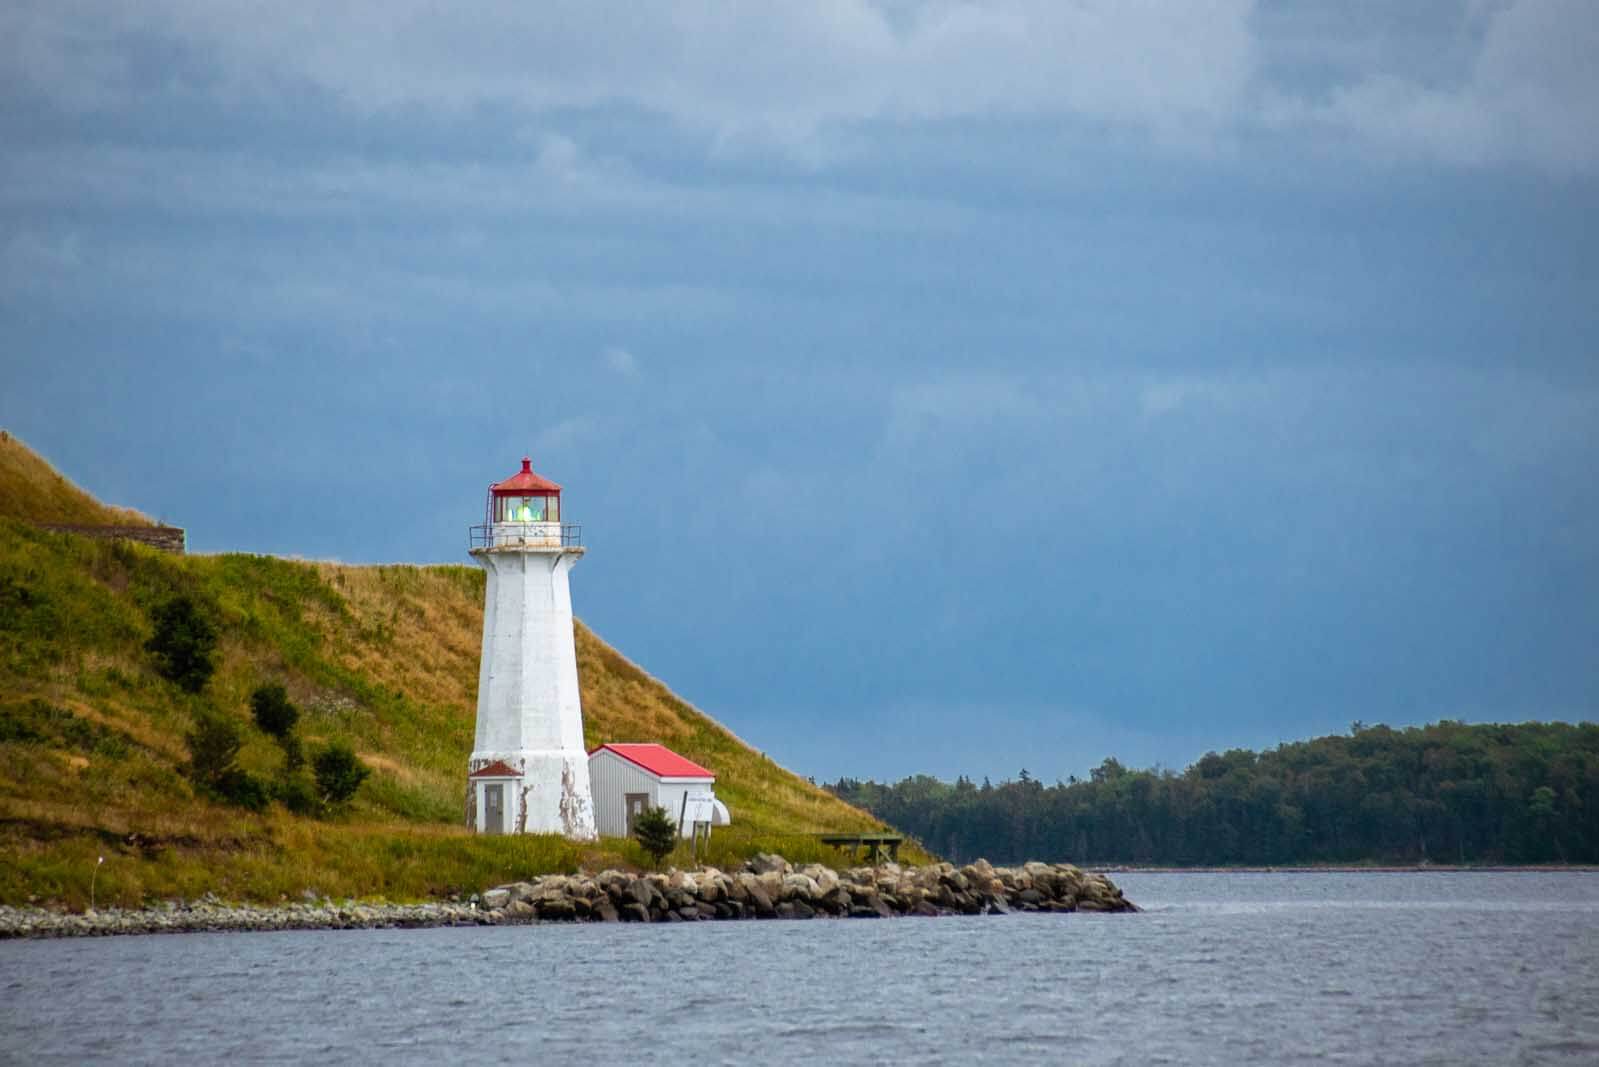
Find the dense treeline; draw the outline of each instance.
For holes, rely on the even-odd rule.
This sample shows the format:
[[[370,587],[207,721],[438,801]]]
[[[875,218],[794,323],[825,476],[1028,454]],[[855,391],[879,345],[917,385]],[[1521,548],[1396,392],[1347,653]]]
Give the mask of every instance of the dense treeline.
[[[1016,781],[976,784],[963,777],[952,784],[922,775],[890,785],[841,778],[830,791],[921,839],[930,848],[959,863],[983,856],[997,863],[1037,860],[1181,866],[1388,862],[1487,863],[1599,863],[1599,724],[1468,725],[1445,721],[1425,727],[1399,730],[1355,724],[1349,736],[1326,736],[1260,753],[1244,750],[1208,754],[1181,773],[1131,770],[1108,758],[1089,777],[1047,787],[1023,770]]]

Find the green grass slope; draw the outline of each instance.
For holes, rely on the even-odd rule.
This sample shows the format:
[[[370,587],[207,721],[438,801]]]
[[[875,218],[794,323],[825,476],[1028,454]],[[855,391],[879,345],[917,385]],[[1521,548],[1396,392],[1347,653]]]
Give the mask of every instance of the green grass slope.
[[[352,566],[237,554],[180,557],[134,545],[46,532],[20,519],[10,496],[0,498],[0,862],[0,903],[39,899],[86,904],[97,856],[106,856],[94,889],[102,905],[214,891],[227,898],[269,900],[310,890],[335,896],[425,897],[547,871],[644,862],[630,841],[577,845],[554,837],[478,838],[462,830],[464,770],[472,742],[483,592],[483,573],[470,566]],[[796,858],[841,859],[810,837],[817,832],[881,829],[881,822],[786,771],[679,698],[579,624],[576,633],[587,742],[657,740],[713,768],[736,825],[716,833],[711,861],[726,864],[767,848]],[[248,694],[265,681],[283,683],[302,712],[300,731],[307,745],[348,740],[374,771],[347,814],[326,821],[292,815],[276,806],[258,814],[207,800],[184,778],[185,735],[203,710],[233,716],[245,730],[240,765],[269,778],[282,760],[277,747],[249,723]],[[179,593],[188,595],[219,628],[218,670],[201,695],[189,695],[157,674],[143,644],[151,633],[150,611]]]

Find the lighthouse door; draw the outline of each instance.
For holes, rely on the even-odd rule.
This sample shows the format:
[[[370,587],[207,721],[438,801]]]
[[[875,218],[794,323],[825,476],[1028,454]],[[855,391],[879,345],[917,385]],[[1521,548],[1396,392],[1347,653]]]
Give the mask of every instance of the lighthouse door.
[[[485,812],[484,831],[491,834],[500,834],[504,832],[503,791],[504,785],[498,784],[486,784],[484,788],[485,806]]]

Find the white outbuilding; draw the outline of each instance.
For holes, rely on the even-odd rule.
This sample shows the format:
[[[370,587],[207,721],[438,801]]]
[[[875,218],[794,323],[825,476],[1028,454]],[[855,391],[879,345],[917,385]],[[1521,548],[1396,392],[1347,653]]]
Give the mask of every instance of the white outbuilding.
[[[609,743],[589,752],[589,771],[598,833],[605,836],[629,836],[636,817],[652,807],[664,808],[678,825],[680,837],[694,837],[697,831],[708,836],[711,827],[731,824],[727,807],[714,796],[715,773],[657,743]]]

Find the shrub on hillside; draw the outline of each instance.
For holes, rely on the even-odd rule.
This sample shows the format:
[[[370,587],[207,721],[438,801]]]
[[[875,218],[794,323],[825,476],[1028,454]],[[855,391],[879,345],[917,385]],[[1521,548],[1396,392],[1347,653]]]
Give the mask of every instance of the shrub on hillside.
[[[299,709],[288,700],[285,687],[280,684],[266,684],[256,687],[250,697],[252,714],[257,727],[265,733],[280,741],[290,736],[299,718]]]
[[[194,727],[185,737],[190,753],[188,772],[190,778],[200,784],[211,786],[232,768],[242,742],[237,725],[230,720],[214,713],[204,712],[197,717]]]
[[[212,786],[212,791],[226,801],[253,811],[259,811],[265,808],[270,799],[270,791],[264,782],[238,767],[231,767]]]
[[[198,717],[194,727],[185,737],[191,756],[186,770],[191,780],[204,791],[229,802],[253,810],[263,809],[269,798],[268,790],[263,783],[237,766],[235,761],[242,743],[238,726],[231,720],[211,712],[205,712]]]
[[[655,807],[647,810],[635,818],[632,832],[635,839],[645,851],[650,854],[656,866],[676,847],[678,840],[678,827],[666,809]]]
[[[347,744],[340,742],[334,742],[316,753],[312,761],[318,791],[323,802],[331,806],[340,806],[352,799],[361,784],[370,773],[370,769],[363,764]]]
[[[144,647],[155,656],[157,672],[189,692],[198,694],[204,687],[214,671],[213,655],[217,640],[216,629],[196,608],[191,598],[180,595],[156,608],[151,616],[155,631]]]
[[[303,775],[284,776],[277,782],[274,791],[275,797],[292,813],[304,816],[314,815],[320,812],[320,805],[316,790]]]

